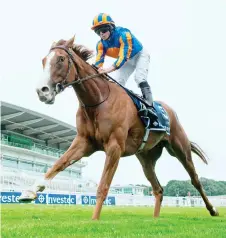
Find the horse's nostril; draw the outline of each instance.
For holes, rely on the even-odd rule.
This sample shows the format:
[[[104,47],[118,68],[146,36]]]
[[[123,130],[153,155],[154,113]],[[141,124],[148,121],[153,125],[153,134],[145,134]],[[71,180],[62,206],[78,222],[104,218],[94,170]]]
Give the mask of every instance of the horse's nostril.
[[[49,88],[46,86],[45,86],[41,88],[41,91],[44,92],[49,92]]]

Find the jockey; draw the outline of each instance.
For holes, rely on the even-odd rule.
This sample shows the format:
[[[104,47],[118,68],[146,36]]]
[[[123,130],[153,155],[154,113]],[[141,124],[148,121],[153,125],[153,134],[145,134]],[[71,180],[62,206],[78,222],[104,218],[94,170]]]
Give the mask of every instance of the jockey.
[[[143,96],[150,105],[151,107],[153,104],[153,99],[151,89],[147,81],[148,72],[150,60],[150,56],[148,52],[144,49],[142,44],[138,40],[128,29],[121,27],[115,25],[115,23],[109,15],[104,13],[101,13],[95,17],[93,21],[92,29],[95,33],[99,35],[101,39],[97,44],[96,51],[97,49],[97,54],[96,58],[95,65],[98,69],[98,73],[109,73],[117,70],[118,72],[117,80],[120,84],[124,86],[130,76],[136,68],[135,76],[135,80],[138,86],[141,90]],[[116,58],[116,60],[113,65],[108,68],[103,68],[104,59],[106,55],[111,57]]]

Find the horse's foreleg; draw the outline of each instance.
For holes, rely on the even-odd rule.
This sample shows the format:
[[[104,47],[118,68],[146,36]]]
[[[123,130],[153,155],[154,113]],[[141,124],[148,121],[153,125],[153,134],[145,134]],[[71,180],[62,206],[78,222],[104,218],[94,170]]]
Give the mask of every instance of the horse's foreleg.
[[[54,178],[59,172],[64,170],[69,166],[80,160],[82,157],[87,156],[91,154],[92,148],[89,144],[87,140],[84,138],[76,138],[73,142],[72,144],[66,152],[62,155],[60,159],[56,161],[52,168],[49,169],[45,175],[45,180],[50,180]]]
[[[24,191],[21,195],[19,199],[19,201],[23,202],[24,201],[31,201],[37,198],[37,192],[42,192],[45,188],[46,184],[52,179],[61,171],[62,171],[72,164],[80,160],[82,157],[90,155],[93,151],[92,148],[88,142],[87,138],[77,137],[75,139],[67,151],[62,155],[60,159],[58,159],[55,163],[47,172],[44,176],[45,177],[35,181],[35,183],[32,189],[27,191]]]
[[[95,220],[99,219],[103,203],[107,196],[113,177],[117,168],[122,151],[121,147],[116,139],[111,139],[113,140],[110,140],[105,149],[106,155],[106,159],[100,183],[99,184],[97,192],[97,196],[96,205],[93,214],[92,219]]]

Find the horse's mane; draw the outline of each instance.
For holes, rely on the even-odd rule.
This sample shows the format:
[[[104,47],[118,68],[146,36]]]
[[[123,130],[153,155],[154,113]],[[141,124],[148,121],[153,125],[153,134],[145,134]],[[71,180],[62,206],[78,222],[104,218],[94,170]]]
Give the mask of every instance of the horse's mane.
[[[93,57],[93,51],[89,49],[82,45],[76,44],[74,44],[72,49],[75,53],[77,55],[82,59],[85,61],[86,61],[92,57]],[[66,40],[59,40],[56,44],[56,46],[63,45],[66,43]]]
[[[86,61],[91,58],[93,57],[93,51],[90,50],[85,47],[86,46],[75,44],[72,49],[73,49],[74,52],[81,58],[85,61]]]

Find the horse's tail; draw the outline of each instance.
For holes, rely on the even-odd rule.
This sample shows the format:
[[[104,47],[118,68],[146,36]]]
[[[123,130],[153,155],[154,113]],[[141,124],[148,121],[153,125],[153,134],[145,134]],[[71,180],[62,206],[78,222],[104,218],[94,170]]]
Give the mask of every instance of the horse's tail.
[[[199,145],[193,142],[190,142],[191,146],[191,151],[193,152],[200,157],[205,164],[208,164],[207,160],[208,158],[204,152],[200,147]]]

